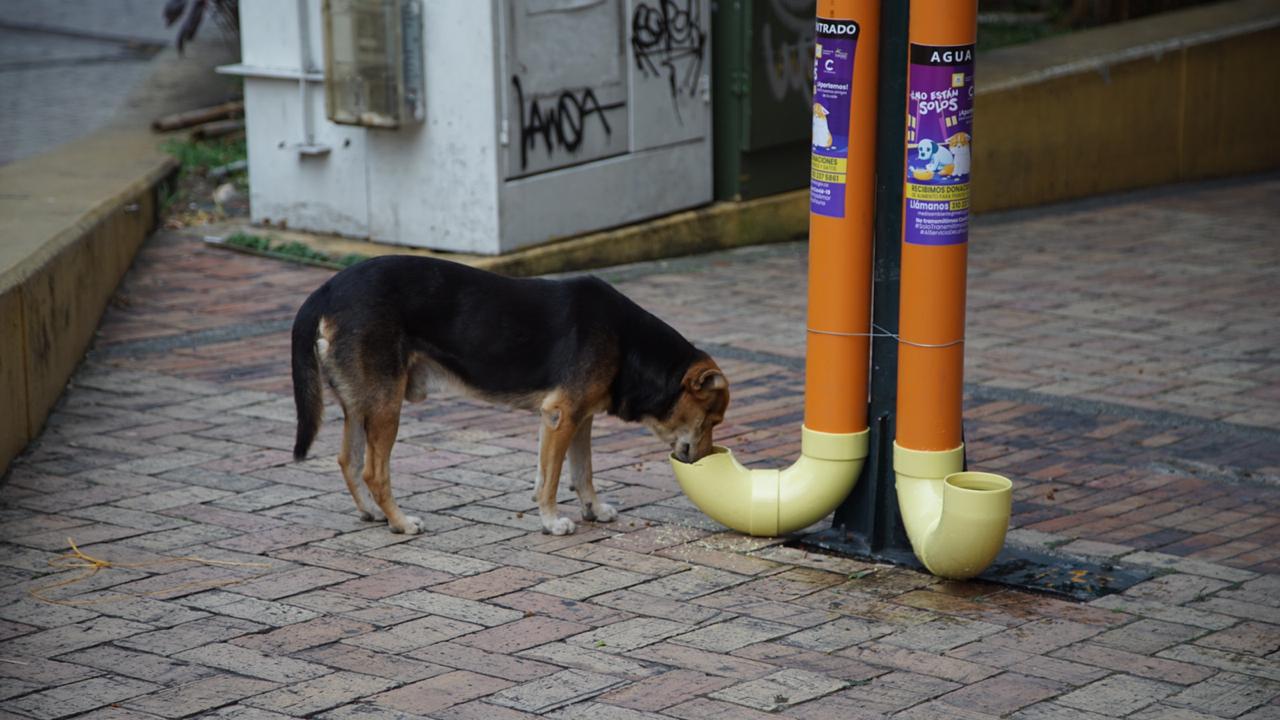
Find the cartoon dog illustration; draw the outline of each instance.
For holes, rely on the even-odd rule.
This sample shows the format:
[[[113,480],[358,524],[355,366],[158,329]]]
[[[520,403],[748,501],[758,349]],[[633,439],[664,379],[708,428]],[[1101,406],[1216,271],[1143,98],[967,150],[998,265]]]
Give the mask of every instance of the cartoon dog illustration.
[[[970,149],[971,139],[970,134],[963,132],[958,132],[947,138],[946,144],[952,155],[954,167],[951,174],[958,176],[966,176],[970,173],[971,157]]]
[[[827,122],[829,111],[822,105],[814,102],[813,109],[812,136],[812,145],[815,147],[828,148],[832,147],[834,141]]]
[[[929,139],[923,139],[917,144],[917,158],[926,163],[925,170],[941,175],[951,175],[954,169],[954,157],[951,151],[947,147]]]

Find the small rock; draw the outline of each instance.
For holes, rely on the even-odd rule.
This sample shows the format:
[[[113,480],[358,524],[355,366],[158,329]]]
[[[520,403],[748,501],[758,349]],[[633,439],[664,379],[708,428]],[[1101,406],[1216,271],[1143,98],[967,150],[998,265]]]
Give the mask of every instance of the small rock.
[[[217,206],[221,207],[236,200],[239,194],[233,183],[228,182],[220,185],[213,191],[212,199]]]

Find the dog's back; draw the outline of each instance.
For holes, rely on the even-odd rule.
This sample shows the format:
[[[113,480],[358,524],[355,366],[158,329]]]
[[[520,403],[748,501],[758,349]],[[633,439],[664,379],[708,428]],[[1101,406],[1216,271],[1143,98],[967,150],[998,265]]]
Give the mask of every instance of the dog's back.
[[[292,342],[294,391],[299,423],[294,457],[305,457],[322,417],[321,365],[315,349],[320,342],[335,368],[360,368],[364,377],[346,379],[360,384],[367,396],[374,385],[397,382],[407,374],[416,356],[429,361],[434,369],[483,397],[519,407],[556,388],[589,383],[608,385],[611,412],[632,421],[678,394],[681,372],[701,354],[677,332],[598,278],[586,276],[561,280],[510,278],[439,259],[408,256],[383,256],[360,263],[333,276],[306,300],[295,319]],[[334,384],[333,369],[323,372]]]

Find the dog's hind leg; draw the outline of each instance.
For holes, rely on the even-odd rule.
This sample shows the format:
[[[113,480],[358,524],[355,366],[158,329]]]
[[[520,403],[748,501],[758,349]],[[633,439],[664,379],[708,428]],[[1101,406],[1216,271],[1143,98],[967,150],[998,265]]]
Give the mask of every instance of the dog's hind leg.
[[[559,515],[556,501],[559,479],[567,452],[572,443],[575,427],[573,420],[549,398],[543,405],[542,412],[543,429],[540,433],[539,464],[539,477],[536,489],[536,494],[544,533],[559,535],[572,534],[576,528],[570,519]]]
[[[344,431],[341,451],[338,460],[347,488],[352,496],[361,519],[368,521],[380,521],[384,519],[382,512],[362,478],[366,447],[366,438],[363,418],[344,411]]]
[[[363,474],[364,481],[378,506],[386,516],[392,533],[418,534],[424,527],[420,518],[405,515],[398,506],[391,491],[390,478],[390,456],[398,430],[401,399],[398,393],[394,401],[377,403],[365,419],[365,430],[367,437],[368,454]]]
[[[617,517],[617,511],[611,506],[598,500],[593,484],[591,457],[591,435],[593,416],[589,415],[577,426],[569,448],[568,455],[572,485],[581,502],[583,519],[588,521],[611,522]]]
[[[405,402],[416,403],[424,401],[427,397],[429,384],[429,364],[419,357],[411,356],[407,372],[407,382],[405,392]]]

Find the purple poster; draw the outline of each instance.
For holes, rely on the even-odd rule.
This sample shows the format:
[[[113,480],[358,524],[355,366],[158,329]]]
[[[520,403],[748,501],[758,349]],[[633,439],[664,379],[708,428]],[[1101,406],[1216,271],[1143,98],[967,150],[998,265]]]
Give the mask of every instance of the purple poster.
[[[970,200],[970,169],[974,86],[973,81],[973,45],[955,46],[931,46],[911,44],[907,128],[908,145],[905,192],[904,241],[924,245],[958,244],[967,242]]]
[[[850,125],[850,101],[856,44],[860,26],[854,21],[818,18],[816,23],[811,166],[811,212],[821,215],[840,218],[845,216],[845,201]]]

